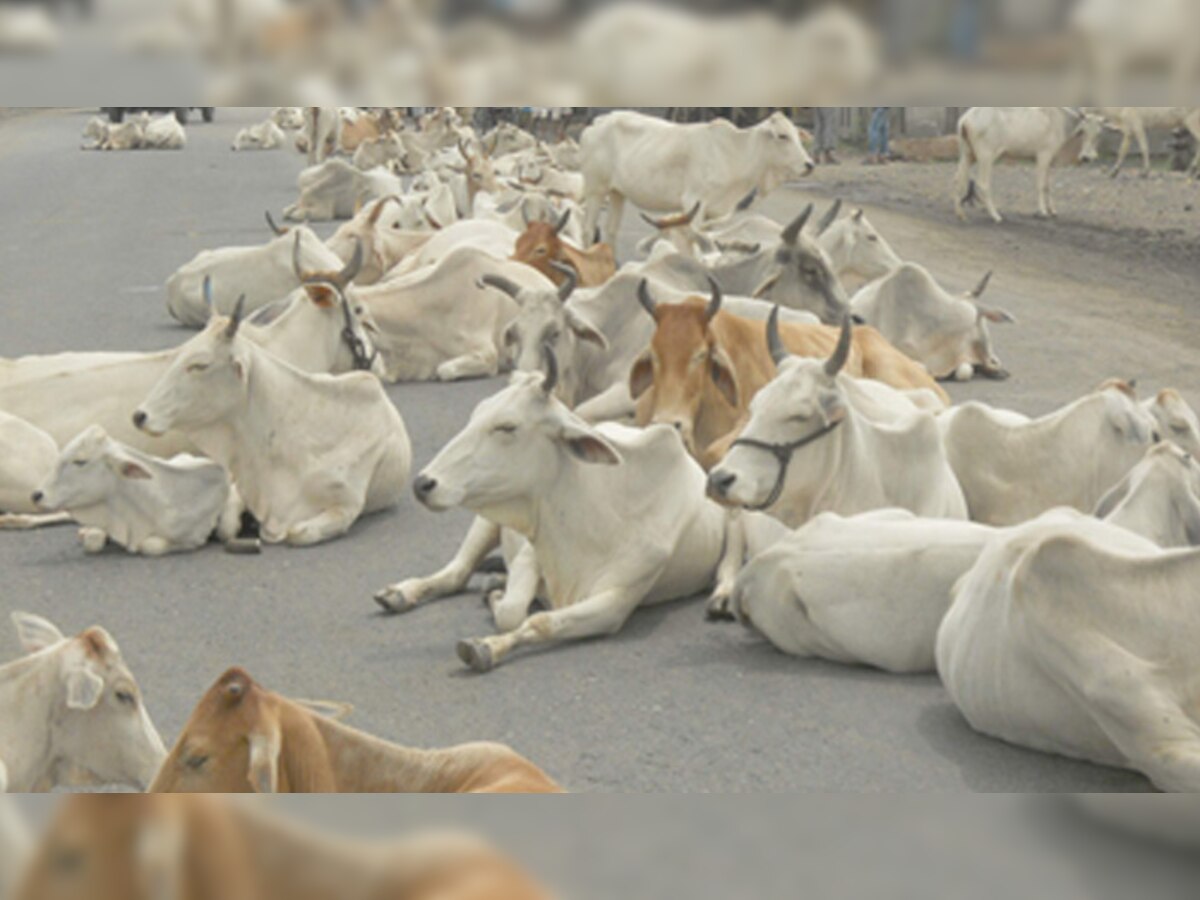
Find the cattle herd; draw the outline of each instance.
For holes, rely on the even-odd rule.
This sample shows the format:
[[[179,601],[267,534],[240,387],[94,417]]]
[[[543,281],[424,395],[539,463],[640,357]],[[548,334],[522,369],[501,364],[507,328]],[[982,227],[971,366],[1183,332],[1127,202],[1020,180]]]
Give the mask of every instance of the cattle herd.
[[[297,145],[310,156],[293,203],[256,246],[212,248],[182,265],[166,283],[168,315],[199,333],[169,352],[81,352],[0,360],[0,524],[14,529],[76,521],[85,554],[114,546],[145,557],[196,550],[215,538],[241,553],[269,544],[309,545],[345,537],[359,517],[403,504],[403,517],[463,508],[476,518],[442,570],[403,573],[373,599],[397,615],[464,590],[473,574],[504,568],[485,593],[497,630],[457,643],[461,663],[482,674],[538,648],[617,633],[639,607],[706,594],[709,617],[743,622],[785,653],[902,673],[937,672],[961,713],[977,731],[1029,748],[1142,772],[1162,791],[1200,791],[1200,618],[1192,591],[1200,564],[1200,421],[1170,385],[1140,400],[1132,383],[1114,380],[1041,419],[975,402],[953,406],[941,381],[1008,377],[990,330],[1014,317],[983,302],[991,272],[967,295],[950,294],[921,264],[903,260],[861,211],[799,209],[784,226],[754,210],[765,195],[814,169],[797,127],[778,112],[754,127],[671,124],[630,110],[604,114],[574,139],[549,146],[509,123],[481,135],[447,107],[423,115],[317,107],[281,110],[237,135],[235,151]],[[115,783],[153,792],[560,792],[554,779],[504,745],[481,743],[424,751],[396,745],[342,724],[343,708],[280,696],[239,668],[226,671],[201,699],[171,750],[164,746],[114,637],[97,626],[71,638],[37,614],[12,616],[25,655],[0,669],[0,792]],[[1040,210],[1052,214],[1046,171],[1064,142],[1095,138],[1100,113],[1040,109],[971,109],[959,127],[964,162],[955,197],[978,196],[998,220],[988,187],[992,160],[1007,151],[1037,155]],[[488,377],[513,374],[418,473],[402,416],[383,383]],[[245,810],[197,799],[140,808],[163,827],[289,843]],[[641,209],[653,232],[621,266],[613,251],[626,200]],[[483,848],[452,842],[422,860],[476,859],[483,879],[522,879]],[[82,797],[65,818],[103,842],[117,812]],[[294,846],[245,864],[287,868]],[[344,220],[325,242],[305,222]],[[383,880],[441,876],[369,870]],[[539,896],[520,885],[505,897]]]

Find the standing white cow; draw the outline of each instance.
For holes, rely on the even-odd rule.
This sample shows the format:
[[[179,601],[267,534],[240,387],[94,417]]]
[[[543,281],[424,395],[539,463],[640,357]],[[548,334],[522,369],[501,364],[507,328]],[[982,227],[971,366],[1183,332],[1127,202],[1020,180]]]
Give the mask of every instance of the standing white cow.
[[[793,528],[826,511],[850,514],[891,507],[906,509],[923,516],[957,519],[966,518],[967,505],[946,456],[934,414],[916,407],[905,395],[886,385],[841,374],[851,350],[852,324],[847,316],[835,353],[826,362],[791,355],[780,339],[776,314],[768,324],[768,343],[779,374],[751,400],[749,420],[720,464],[709,473],[708,493],[726,506],[766,511]]]
[[[1200,792],[1200,665],[1195,651],[1200,634],[1195,587],[1200,576],[1200,549],[1162,551],[1154,543],[1123,528],[1081,516],[1072,522],[1033,520],[990,543],[972,570],[959,583],[937,638],[937,671],[956,705],[975,730],[1023,746],[1107,765],[1139,770],[1163,791]]]
[[[154,436],[177,429],[212,459],[228,468],[247,508],[260,523],[263,541],[296,545],[312,545],[344,534],[361,515],[395,506],[402,497],[411,465],[411,445],[403,421],[375,376],[360,371],[342,376],[309,375],[272,356],[240,334],[240,309],[231,318],[215,317],[205,330],[179,349],[174,360],[133,416],[134,426]]]
[[[983,202],[989,215],[997,223],[1004,221],[994,203],[992,192],[993,169],[997,161],[1005,156],[1035,159],[1039,217],[1048,218],[1057,214],[1050,196],[1050,167],[1059,159],[1091,161],[1098,157],[1097,143],[1105,121],[1094,113],[1058,107],[972,107],[958,122],[958,133],[960,161],[954,184],[955,211],[961,220],[966,221],[964,205],[978,198]],[[977,167],[976,175],[972,179],[972,167]]]
[[[305,107],[303,111],[303,125],[301,134],[306,143],[308,164],[312,166],[321,163],[338,150],[341,141],[342,117],[338,107]]]
[[[420,502],[436,511],[462,506],[526,539],[510,560],[506,593],[492,608],[502,634],[459,643],[459,657],[476,671],[489,671],[520,647],[615,634],[638,607],[690,596],[711,587],[724,548],[724,511],[703,497],[704,475],[671,428],[657,427],[639,431],[612,424],[590,427],[553,397],[557,370],[552,351],[547,351],[548,373],[516,373],[508,387],[476,408],[466,428],[439,453],[413,485]],[[442,594],[447,586],[441,574],[389,587],[379,599],[392,609],[411,609],[416,603]],[[528,615],[529,606],[538,595],[545,599],[550,611]]]
[[[165,462],[114,441],[98,426],[91,426],[63,449],[57,468],[31,497],[40,509],[50,512],[66,511],[83,526],[79,535],[87,553],[100,553],[110,541],[138,555],[157,556],[202,548],[214,533],[224,542],[237,536],[241,518],[241,504],[225,470],[215,462],[184,454]]]
[[[607,200],[609,212],[600,240],[613,245],[627,198],[645,211],[665,213],[691,209],[696,202],[701,204],[700,221],[725,216],[755,187],[763,197],[784,182],[811,174],[815,165],[800,140],[798,129],[780,112],[751,128],[738,130],[725,119],[703,124],[679,125],[632,111],[616,111],[603,116],[585,130],[580,140],[586,215],[584,233],[590,240],[600,219],[601,208]]]
[[[69,521],[69,516],[41,514],[32,499],[33,493],[55,469],[58,456],[58,445],[46,432],[15,416],[0,411],[0,528],[29,528]]]
[[[1122,134],[1122,140],[1114,166],[1110,172],[1111,177],[1117,178],[1127,158],[1132,142],[1136,137],[1144,164],[1143,176],[1149,176],[1152,167],[1147,128],[1168,129],[1185,128],[1197,142],[1198,150],[1188,170],[1191,175],[1200,177],[1200,108],[1192,107],[1103,107],[1095,111],[1106,119],[1106,124]]]
[[[883,278],[865,285],[850,301],[850,310],[856,318],[880,331],[895,347],[923,365],[937,379],[969,380],[978,372],[990,378],[1005,379],[1009,374],[994,352],[988,323],[1015,323],[1015,318],[1005,310],[986,306],[978,302],[991,280],[991,272],[987,273],[975,289],[961,296],[955,296],[944,290],[924,267],[914,263],[904,263]]]
[[[167,753],[144,705],[138,685],[126,665],[115,641],[103,628],[94,627],[69,640],[50,621],[18,611],[11,616],[26,656],[0,667],[0,778],[11,792],[40,792],[63,786],[118,784],[147,789]]]
[[[1091,394],[1036,420],[974,401],[952,408],[939,417],[948,458],[961,486],[973,520],[997,526],[1022,523],[1055,506],[1067,506],[1083,511],[1092,511],[1106,492],[1137,464],[1157,437],[1154,417],[1137,403],[1131,385],[1113,380]]]

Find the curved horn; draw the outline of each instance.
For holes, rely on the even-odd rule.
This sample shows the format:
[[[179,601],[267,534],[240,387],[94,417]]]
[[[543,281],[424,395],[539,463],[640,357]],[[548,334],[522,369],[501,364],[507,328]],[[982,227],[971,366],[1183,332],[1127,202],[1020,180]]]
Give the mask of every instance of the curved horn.
[[[290,229],[281,227],[276,224],[270,211],[268,209],[265,213],[265,218],[268,225],[276,236],[281,236],[287,234]]]
[[[822,234],[829,229],[839,216],[842,206],[842,199],[838,198],[818,223],[818,234]]]
[[[843,316],[841,333],[833,354],[827,361],[824,368],[825,373],[831,377],[836,376],[844,367],[849,357],[851,347],[853,327],[852,317],[847,313]]]
[[[488,286],[501,291],[516,300],[521,289],[518,285],[504,276],[492,274],[486,274],[481,277],[477,283],[480,286]]]
[[[578,285],[578,275],[575,269],[571,266],[562,264],[554,259],[549,262],[550,267],[563,276],[567,280],[559,287],[558,295],[561,302],[566,302]]]
[[[571,209],[567,208],[555,225],[555,234],[561,234],[567,225],[569,221],[571,213]]]
[[[440,230],[444,227],[432,216],[428,210],[424,210],[424,218],[433,230]]]
[[[706,320],[711,322],[720,310],[722,305],[723,297],[721,287],[713,277],[709,274],[708,279],[711,292],[711,298],[706,311]]]
[[[401,202],[399,197],[395,195],[389,195],[379,199],[367,219],[368,224],[373,227],[377,224],[381,214],[389,200],[394,200],[398,203]]]
[[[784,345],[780,336],[779,325],[780,306],[776,304],[773,308],[767,323],[766,335],[769,353],[777,368],[791,354]]]
[[[559,381],[559,371],[558,362],[554,351],[549,344],[543,344],[542,348],[546,370],[544,376],[542,387],[544,392],[549,396],[553,393]]]
[[[362,240],[356,237],[355,242],[355,249],[350,260],[346,264],[334,280],[335,284],[342,289],[348,286],[359,273],[362,267],[364,255]]]
[[[649,291],[648,279],[642,278],[638,284],[637,293],[638,299],[641,305],[652,318],[657,318],[656,314],[657,310],[657,303]]]
[[[743,212],[749,209],[757,199],[758,189],[756,186],[743,198],[738,203],[735,208],[735,212]]]
[[[666,216],[655,219],[644,212],[640,214],[644,221],[657,229],[662,230],[690,225],[698,214],[702,203],[698,200],[689,211],[671,216]]]
[[[235,305],[225,332],[225,337],[232,339],[237,333],[243,317],[246,295],[242,293],[239,297]]]
[[[792,245],[796,243],[801,232],[807,223],[814,210],[814,206],[811,202],[801,213],[798,217],[785,227],[781,233],[781,239],[785,244]]]
[[[988,287],[994,272],[989,270],[974,289],[967,295],[972,299],[977,299],[981,297]]]

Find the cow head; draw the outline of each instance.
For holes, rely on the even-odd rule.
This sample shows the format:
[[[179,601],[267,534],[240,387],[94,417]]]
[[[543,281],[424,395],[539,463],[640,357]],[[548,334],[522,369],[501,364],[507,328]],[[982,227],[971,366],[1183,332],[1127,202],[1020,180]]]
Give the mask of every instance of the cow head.
[[[54,697],[46,712],[49,717],[47,760],[59,784],[83,783],[131,785],[143,790],[150,782],[166,751],[144,705],[138,685],[125,663],[114,639],[103,629],[95,626],[68,640],[52,622],[18,611],[12,617],[25,653],[38,656],[56,680]]]
[[[800,215],[782,230],[779,245],[759,251],[758,257],[762,265],[762,279],[754,292],[754,296],[785,307],[812,312],[827,324],[841,323],[848,306],[848,299],[834,271],[828,256],[815,241],[802,232],[814,210],[811,203]]]
[[[150,788],[153,793],[227,793],[326,792],[334,789],[329,758],[315,723],[313,706],[291,701],[258,685],[244,670],[235,667],[224,673],[200,700]],[[323,704],[322,713],[341,717],[350,710],[344,705]]]
[[[153,480],[153,473],[126,448],[111,439],[101,426],[94,424],[81,433],[62,450],[55,473],[33,495],[33,501],[39,508],[48,512],[82,509],[102,504],[119,489],[122,483]]]
[[[500,189],[492,159],[478,142],[460,140],[459,149],[466,163],[465,173],[468,187],[468,195],[472,202],[478,192],[495,193]]]
[[[764,193],[768,193],[778,184],[809,175],[816,169],[814,162],[804,146],[797,128],[782,112],[776,112],[755,127],[762,154],[762,160],[766,174]]]
[[[1102,383],[1088,401],[1099,406],[1104,424],[1115,433],[1121,442],[1146,447],[1161,440],[1162,436],[1159,432],[1156,419],[1152,412],[1137,402],[1136,380],[1109,379]]]
[[[556,222],[535,221],[528,223],[526,229],[517,239],[512,260],[524,263],[536,269],[557,285],[562,284],[565,277],[551,266],[551,262],[568,263],[560,235],[568,223],[571,210],[566,210]]]
[[[706,301],[699,297],[689,298],[678,304],[657,304],[645,278],[638,286],[639,301],[656,323],[656,330],[649,349],[635,362],[630,375],[630,395],[638,402],[637,425],[644,427],[650,424],[666,424],[676,429],[690,453],[696,455],[698,451],[694,441],[697,421],[704,409],[720,408],[728,415],[735,415],[742,400],[734,364],[710,327],[721,309],[722,295],[719,286],[711,279],[711,298]]]
[[[1176,390],[1164,389],[1154,398],[1145,402],[1145,406],[1155,418],[1160,435],[1194,456],[1200,459],[1200,421],[1192,408]]]
[[[777,306],[769,321],[767,331],[768,349],[779,370],[775,379],[759,391],[750,403],[748,420],[739,439],[718,466],[711,471],[708,487],[710,497],[724,505],[757,509],[775,505],[785,485],[793,489],[797,478],[804,478],[804,484],[818,484],[829,467],[824,463],[838,439],[833,430],[849,416],[849,406],[838,377],[850,356],[853,327],[849,316],[845,316],[838,344],[827,362],[791,355],[780,338]]]
[[[1093,112],[1076,109],[1068,110],[1074,122],[1072,133],[1072,139],[1078,139],[1079,145],[1078,161],[1082,163],[1088,163],[1096,161],[1099,157],[1099,139],[1103,134],[1107,123],[1103,116]]]
[[[1011,376],[994,351],[989,329],[989,323],[1015,324],[1016,320],[1012,314],[1001,308],[987,306],[979,302],[990,283],[992,274],[989,270],[975,288],[964,295],[964,299],[971,303],[975,311],[975,320],[968,339],[968,355],[966,363],[972,370],[989,378],[1000,380],[1006,379]]]
[[[1141,461],[1100,500],[1094,515],[1139,532],[1149,521],[1163,530],[1158,534],[1145,534],[1164,546],[1200,546],[1200,465],[1190,453],[1167,440],[1150,447]]]
[[[835,271],[839,274],[853,274],[869,281],[883,277],[901,265],[902,261],[888,243],[868,220],[863,210],[859,209],[849,216],[837,220],[841,203],[839,199],[820,223],[818,243],[832,261]]]
[[[560,374],[555,395],[566,404],[573,405],[580,343],[585,341],[602,350],[609,348],[607,338],[567,303],[577,284],[577,277],[573,269],[553,263],[564,279],[557,291],[523,288],[503,276],[487,274],[482,277],[478,286],[497,289],[511,297],[520,307],[518,314],[506,327],[503,338],[506,352],[516,371],[541,371],[545,363],[545,348],[552,350],[559,362]]]
[[[477,406],[465,428],[445,446],[414,482],[414,491],[419,501],[437,512],[461,505],[504,525],[528,534],[530,500],[542,494],[566,466],[579,464],[618,465],[622,461],[618,450],[598,431],[578,417],[553,396],[559,373],[554,352],[546,350],[546,373],[516,372],[505,389]]]

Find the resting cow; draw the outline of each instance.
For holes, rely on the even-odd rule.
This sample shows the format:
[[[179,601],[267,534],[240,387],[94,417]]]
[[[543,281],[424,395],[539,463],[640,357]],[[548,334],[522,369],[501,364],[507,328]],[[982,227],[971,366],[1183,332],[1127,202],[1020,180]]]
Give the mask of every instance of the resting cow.
[[[270,150],[282,148],[286,144],[287,137],[280,125],[271,117],[262,122],[240,129],[235,136],[232,143],[231,149],[235,151],[256,150]]]
[[[12,616],[25,656],[0,667],[0,778],[10,792],[44,792],[56,787],[117,784],[146,789],[165,755],[165,748],[143,704],[140,691],[113,638],[103,629],[96,626],[68,639],[53,624],[39,617],[17,611]]]
[[[110,541],[138,555],[157,556],[202,548],[215,533],[224,542],[237,536],[241,517],[241,505],[224,469],[214,462],[183,454],[168,460],[158,459],[112,440],[100,426],[91,426],[63,449],[56,469],[33,495],[33,500],[43,512],[66,512],[83,526],[79,535],[87,553],[100,553]]]
[[[399,746],[338,723],[324,711],[264,689],[240,668],[228,670],[200,701],[149,790],[164,793],[558,793],[562,790],[542,771],[508,747],[493,743],[471,743],[440,750],[421,750]]]
[[[285,208],[283,215],[287,220],[310,222],[351,218],[363,204],[380,197],[403,194],[403,185],[399,177],[382,167],[363,172],[344,159],[332,158],[303,170],[298,177],[299,196],[296,202]]]
[[[69,521],[71,517],[60,514],[45,515],[40,512],[32,499],[33,492],[54,472],[59,453],[57,444],[46,432],[15,416],[0,411],[0,528],[23,529]]]
[[[411,446],[403,421],[375,376],[361,371],[341,376],[309,375],[274,357],[240,334],[240,310],[235,308],[233,318],[215,317],[206,329],[178,350],[172,363],[133,416],[135,427],[153,436],[178,430],[210,458],[228,468],[247,508],[260,523],[263,540],[308,546],[343,535],[361,515],[393,507],[400,501],[411,465]]]
[[[603,243],[596,244],[586,250],[573,247],[559,235],[566,225],[570,215],[569,209],[555,224],[544,222],[531,222],[516,243],[513,259],[531,266],[557,284],[562,284],[564,276],[555,270],[552,263],[573,269],[580,285],[587,287],[601,287],[616,271],[615,259],[611,245]]]

